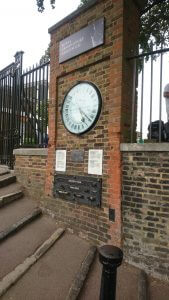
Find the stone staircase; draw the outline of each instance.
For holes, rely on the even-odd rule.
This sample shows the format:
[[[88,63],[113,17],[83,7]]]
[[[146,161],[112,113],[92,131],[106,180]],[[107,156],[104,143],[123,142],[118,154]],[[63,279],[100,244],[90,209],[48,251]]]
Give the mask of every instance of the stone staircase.
[[[63,228],[58,227],[56,223],[53,219],[42,213],[42,211],[37,205],[37,203],[24,194],[23,188],[17,183],[15,175],[4,166],[0,166],[0,299],[7,299],[20,300],[25,299],[48,300],[56,299],[60,300],[71,299],[76,299],[88,271],[96,250],[96,248],[91,246],[90,244],[67,231]],[[82,279],[77,279],[80,275]]]

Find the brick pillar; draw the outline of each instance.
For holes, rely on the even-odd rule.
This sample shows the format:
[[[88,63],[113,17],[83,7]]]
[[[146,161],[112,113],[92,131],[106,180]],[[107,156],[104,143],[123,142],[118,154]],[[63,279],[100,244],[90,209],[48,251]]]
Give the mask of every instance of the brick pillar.
[[[88,149],[103,149],[104,154],[103,161],[103,179],[102,205],[100,209],[88,207],[83,205],[76,206],[60,199],[55,199],[56,211],[57,216],[65,223],[69,221],[69,225],[76,227],[76,223],[78,219],[78,230],[84,233],[90,238],[100,242],[110,242],[116,245],[120,246],[122,241],[121,229],[122,225],[121,216],[121,164],[120,143],[127,140],[129,135],[131,122],[132,76],[132,70],[133,66],[126,59],[136,47],[139,27],[138,9],[135,5],[135,1],[131,0],[93,0],[89,3],[88,8],[80,9],[52,27],[49,31],[51,34],[51,69],[50,92],[49,119],[49,145],[46,175],[45,193],[52,196],[53,180],[55,165],[55,149],[67,149],[67,165],[66,174],[83,175],[87,176]],[[64,128],[60,114],[60,110],[64,97],[67,92],[78,80],[87,80],[96,84],[102,93],[103,105],[101,115],[96,125],[90,132],[79,137],[72,135]],[[66,37],[75,33],[101,17],[105,17],[105,40],[104,45],[98,47],[60,64],[58,59],[59,47],[59,42]],[[70,159],[70,151],[73,149],[81,149],[85,151],[85,158],[84,163],[78,164],[72,163]],[[115,209],[115,221],[109,221],[109,209]]]

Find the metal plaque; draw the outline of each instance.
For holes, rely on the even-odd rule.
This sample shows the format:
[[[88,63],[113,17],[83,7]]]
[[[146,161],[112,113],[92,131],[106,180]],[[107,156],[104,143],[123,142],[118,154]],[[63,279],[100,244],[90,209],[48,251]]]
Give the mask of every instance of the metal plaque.
[[[92,23],[86,27],[77,32],[62,40],[59,44],[59,63],[61,63],[80,54],[85,52],[98,46],[103,44],[104,42],[104,18],[102,18]]]
[[[71,162],[78,162],[76,163],[84,162],[84,150],[72,150],[70,154],[70,158]]]
[[[85,204],[92,206],[100,207],[101,205],[102,183],[102,179],[95,178],[86,176],[77,176],[69,175],[55,174],[54,179],[54,189],[53,193],[55,198],[56,197],[61,198],[68,201]]]

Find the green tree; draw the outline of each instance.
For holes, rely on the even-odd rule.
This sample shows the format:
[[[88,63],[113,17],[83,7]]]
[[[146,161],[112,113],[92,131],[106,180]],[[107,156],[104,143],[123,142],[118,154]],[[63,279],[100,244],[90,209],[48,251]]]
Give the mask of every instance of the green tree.
[[[80,7],[88,3],[90,0],[81,0],[81,2],[79,6]]]
[[[40,62],[41,65],[45,63],[50,60],[50,42],[48,46],[49,47],[45,50],[45,54],[41,57]]]
[[[161,46],[162,43],[165,48],[169,45],[169,0],[148,0],[148,1],[147,5],[143,11],[141,11],[141,19],[140,40],[139,38],[140,48],[144,51],[142,52],[147,52],[151,50],[153,46],[157,46],[155,47]]]
[[[36,0],[37,5],[38,9],[39,12],[43,12],[45,10],[44,1],[45,0]],[[55,0],[49,0],[52,8],[54,9],[55,7]]]
[[[147,0],[147,4],[145,6],[143,10],[140,10],[140,18],[141,22],[140,35],[139,45],[141,50],[144,52],[150,51],[152,49],[152,45],[153,46],[159,47],[162,43],[165,47],[169,45],[169,0]],[[38,11],[43,12],[45,8],[44,5],[44,0],[35,0],[37,1]],[[81,0],[80,6],[86,5],[87,3],[91,1],[92,0]],[[48,0],[51,4],[52,8],[56,7],[55,6],[55,0]],[[49,51],[48,51],[47,56],[49,52]],[[137,0],[136,3],[138,2]],[[49,50],[49,46],[48,49]]]

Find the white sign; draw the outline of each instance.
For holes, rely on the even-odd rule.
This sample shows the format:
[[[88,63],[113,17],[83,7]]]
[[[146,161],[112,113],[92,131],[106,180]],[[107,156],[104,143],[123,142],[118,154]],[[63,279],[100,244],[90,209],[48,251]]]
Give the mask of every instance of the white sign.
[[[56,164],[55,169],[56,171],[60,171],[65,172],[66,170],[66,150],[56,150]]]
[[[102,166],[103,154],[103,150],[89,150],[88,168],[88,174],[98,175],[102,175]]]

